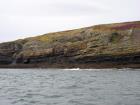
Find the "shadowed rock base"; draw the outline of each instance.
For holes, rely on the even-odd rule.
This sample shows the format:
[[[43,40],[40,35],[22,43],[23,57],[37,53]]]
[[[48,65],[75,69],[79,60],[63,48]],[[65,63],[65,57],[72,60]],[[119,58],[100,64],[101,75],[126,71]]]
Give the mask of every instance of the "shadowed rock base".
[[[56,69],[54,68],[61,69],[66,69],[70,68],[68,69],[74,68],[89,69],[97,69],[112,68],[140,68],[140,64],[131,64],[133,63],[129,64],[125,64],[113,63],[98,63],[94,64],[96,63],[90,64],[57,64],[59,63],[55,64],[41,63],[37,63],[39,64],[22,64],[8,65],[0,65],[0,68],[44,68],[48,69],[46,68],[50,69],[48,68]]]
[[[61,69],[70,68],[82,68],[86,69],[97,68],[140,68],[140,58],[139,53],[135,54],[124,55],[116,56],[104,56],[106,55],[91,57],[85,57],[78,59],[71,60],[70,58],[60,57],[45,58],[45,57],[36,58],[32,58],[25,60],[21,59],[23,60],[21,62],[16,64],[17,63],[13,63],[6,65],[0,65],[1,68],[63,68]]]

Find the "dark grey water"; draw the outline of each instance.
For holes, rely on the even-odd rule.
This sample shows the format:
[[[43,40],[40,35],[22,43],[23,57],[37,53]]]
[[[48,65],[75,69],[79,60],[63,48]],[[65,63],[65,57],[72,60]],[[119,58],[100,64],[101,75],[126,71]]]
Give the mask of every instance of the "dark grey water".
[[[80,70],[76,71],[60,70],[34,70],[26,69],[28,70],[20,69],[11,69],[13,70],[7,69],[0,69],[0,105],[140,105],[140,70],[134,70],[128,69],[119,70],[115,69],[113,70],[109,69],[103,70]]]

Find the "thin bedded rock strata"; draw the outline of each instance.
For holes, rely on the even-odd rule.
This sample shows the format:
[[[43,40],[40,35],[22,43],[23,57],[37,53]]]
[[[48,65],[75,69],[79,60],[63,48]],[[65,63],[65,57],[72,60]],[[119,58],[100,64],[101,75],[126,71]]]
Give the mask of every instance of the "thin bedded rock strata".
[[[81,68],[94,68],[117,67],[135,67],[139,68],[140,66],[140,21],[135,22],[117,23],[113,24],[97,25],[95,26],[78,29],[60,32],[51,33],[42,35],[40,36],[28,38],[0,44],[0,67],[18,67],[16,68],[24,67],[24,68],[28,67],[51,68],[74,68],[72,67]]]

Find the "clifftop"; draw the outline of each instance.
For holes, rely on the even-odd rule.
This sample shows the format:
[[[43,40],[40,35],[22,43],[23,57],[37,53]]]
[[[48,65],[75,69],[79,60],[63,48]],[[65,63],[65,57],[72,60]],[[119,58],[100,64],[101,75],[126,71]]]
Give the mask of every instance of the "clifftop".
[[[14,65],[18,66],[19,65],[24,64],[24,66],[32,64],[38,64],[37,68],[38,67],[51,67],[48,65],[55,65],[59,64],[60,66],[61,67],[67,65],[77,65],[73,67],[82,67],[79,65],[85,65],[85,69],[89,67],[86,65],[90,65],[90,67],[94,67],[95,64],[103,64],[109,63],[113,65],[118,64],[124,65],[133,64],[140,64],[140,21],[136,21],[138,22],[133,22],[119,23],[111,24],[97,25],[95,26],[78,29],[60,32],[50,33],[35,37],[28,38],[11,42],[3,43],[0,44],[0,65]],[[56,67],[58,66],[53,66]],[[68,67],[70,66],[65,66]]]

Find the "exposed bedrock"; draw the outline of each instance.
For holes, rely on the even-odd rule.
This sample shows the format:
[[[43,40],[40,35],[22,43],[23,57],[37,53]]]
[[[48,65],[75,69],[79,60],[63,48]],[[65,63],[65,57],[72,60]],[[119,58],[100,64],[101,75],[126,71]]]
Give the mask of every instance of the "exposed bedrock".
[[[12,42],[2,43],[0,45],[0,65],[6,65],[17,64],[15,65],[24,64],[26,65],[31,64],[37,64],[41,62],[45,62],[52,65],[53,63],[56,64],[80,64],[90,64],[107,63],[128,64],[140,64],[140,22],[138,21],[136,22],[130,22],[122,23],[110,24],[100,25],[89,27],[78,29],[60,32],[45,34],[40,36],[18,40]]]

